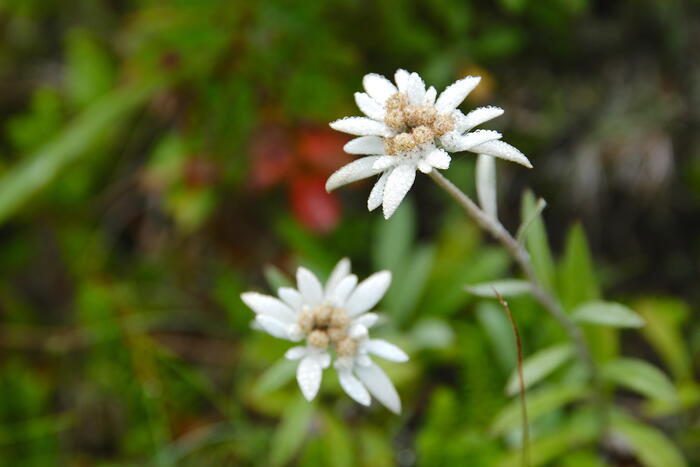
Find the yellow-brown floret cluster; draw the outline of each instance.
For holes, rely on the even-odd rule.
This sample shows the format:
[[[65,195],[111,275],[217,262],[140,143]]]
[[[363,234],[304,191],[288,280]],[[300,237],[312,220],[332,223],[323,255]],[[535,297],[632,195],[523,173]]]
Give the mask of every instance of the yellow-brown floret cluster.
[[[407,96],[402,93],[396,93],[389,98],[386,103],[386,113],[384,121],[391,129],[400,132],[394,136],[385,139],[385,154],[394,155],[412,150],[423,144],[430,142],[435,138],[441,136],[454,129],[454,119],[449,115],[439,115],[437,111],[433,106],[427,105],[420,106],[410,105]]]
[[[338,356],[351,356],[355,355],[357,348],[357,344],[355,340],[348,336],[347,331],[351,321],[346,312],[341,309],[326,305],[322,305],[316,308],[305,310],[299,315],[298,324],[302,331],[306,334],[308,344],[316,348],[324,350],[333,345]]]

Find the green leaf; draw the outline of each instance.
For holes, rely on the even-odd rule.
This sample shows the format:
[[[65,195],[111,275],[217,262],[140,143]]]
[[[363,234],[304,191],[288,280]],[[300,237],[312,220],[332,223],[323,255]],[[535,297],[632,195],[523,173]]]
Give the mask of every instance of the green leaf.
[[[621,358],[608,362],[603,368],[603,376],[609,381],[620,386],[631,390],[653,399],[657,399],[672,402],[677,401],[677,392],[673,384],[661,370],[642,360],[626,358]]]
[[[507,298],[520,296],[530,294],[531,290],[530,283],[524,280],[512,279],[505,279],[491,282],[469,285],[465,286],[465,290],[470,293],[481,297],[490,298],[497,298],[495,291],[502,296]]]
[[[612,433],[618,436],[624,440],[626,445],[633,451],[636,456],[638,461],[645,467],[685,467],[687,464],[680,450],[660,430],[635,420],[622,419],[615,417],[612,422]]]
[[[269,463],[273,466],[279,466],[284,465],[290,461],[299,451],[307,435],[314,412],[314,405],[306,400],[301,395],[288,405],[283,414],[280,422],[272,437],[270,445],[270,454]]]
[[[130,113],[141,104],[152,94],[154,86],[130,86],[116,89],[94,102],[59,135],[36,152],[8,171],[0,180],[0,224],[15,213],[20,207],[54,180],[64,170],[83,155],[107,132],[127,118]]]
[[[555,282],[555,269],[545,227],[542,219],[540,215],[541,209],[535,201],[535,198],[532,192],[526,191],[522,199],[521,218],[525,220],[522,237],[531,257],[535,273],[539,279],[547,289],[552,290]]]
[[[517,363],[517,349],[511,326],[506,315],[500,305],[493,302],[481,301],[476,308],[476,313],[477,319],[488,337],[495,352],[497,360],[504,371],[510,373],[515,367]]]
[[[559,269],[559,284],[560,298],[565,309],[570,310],[576,306],[587,301],[598,300],[600,296],[599,288],[596,278],[593,264],[583,228],[580,224],[575,224],[570,230],[567,237],[564,253]]]
[[[532,423],[539,417],[559,409],[572,402],[581,398],[585,395],[586,391],[585,387],[579,384],[565,384],[561,385],[551,386],[539,390],[533,393],[527,393],[526,400],[529,421]],[[514,399],[497,414],[490,428],[491,432],[495,435],[502,435],[521,427],[521,411],[519,399]]]
[[[572,314],[573,319],[578,322],[624,328],[638,328],[644,326],[645,323],[642,317],[627,307],[618,303],[597,301],[586,303],[575,308]]]
[[[262,396],[280,388],[285,385],[290,381],[294,379],[298,362],[283,358],[279,360],[264,373],[259,379],[253,390],[256,397]]]
[[[572,348],[567,344],[562,344],[541,350],[533,354],[523,361],[523,374],[525,382],[525,389],[540,381],[553,372],[573,356]],[[519,389],[517,369],[512,372],[510,377],[506,386],[506,393],[510,396],[517,394]]]
[[[432,245],[422,245],[410,256],[404,259],[403,267],[393,271],[393,282],[395,286],[390,288],[384,300],[387,310],[396,320],[399,325],[405,322],[410,315],[409,314],[415,307],[424,289],[431,270],[435,255],[435,251]]]
[[[275,295],[280,287],[295,287],[294,281],[290,277],[277,267],[271,264],[264,267],[264,272],[265,278],[271,290]]]
[[[410,248],[414,241],[415,233],[415,210],[409,197],[403,201],[401,205],[392,217],[388,220],[380,219],[378,221],[373,243],[374,247],[372,254],[373,262],[376,269],[388,269],[396,273],[404,264],[404,259],[410,257]]]
[[[546,201],[542,198],[538,198],[537,202],[534,209],[529,213],[528,217],[524,218],[523,219],[517,231],[516,236],[517,241],[522,244],[524,242],[525,238],[528,233],[530,228],[535,220],[540,218],[543,211],[547,205]]]
[[[350,433],[343,422],[330,413],[326,413],[323,419],[324,423],[324,430],[323,443],[326,461],[323,465],[334,467],[350,467],[355,465],[353,453],[354,452],[352,438]]]
[[[112,89],[115,73],[114,66],[109,56],[93,35],[86,30],[73,29],[68,33],[66,52],[67,63],[65,79],[69,95],[73,102],[82,107]]]
[[[424,349],[436,349],[449,347],[455,339],[455,334],[451,326],[446,322],[440,319],[434,318],[423,318],[412,327],[410,334],[410,342],[414,351]]]

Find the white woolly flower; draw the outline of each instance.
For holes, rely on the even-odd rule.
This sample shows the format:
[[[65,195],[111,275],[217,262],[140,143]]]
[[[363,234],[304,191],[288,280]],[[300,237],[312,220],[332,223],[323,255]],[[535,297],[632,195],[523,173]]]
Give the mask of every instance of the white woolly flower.
[[[304,345],[292,347],[285,353],[285,358],[300,361],[297,370],[297,381],[305,398],[310,401],[316,396],[321,384],[323,370],[329,367],[333,353],[341,363],[336,365],[342,387],[352,398],[364,405],[370,405],[369,392],[395,413],[400,412],[400,401],[395,389],[384,373],[369,360],[368,352],[396,361],[405,361],[409,358],[397,347],[382,340],[368,339],[368,329],[375,324],[378,316],[369,312],[384,295],[391,281],[390,271],[377,272],[358,284],[358,277],[350,273],[350,261],[344,258],[336,265],[324,287],[312,272],[302,267],[297,270],[297,289],[286,287],[278,289],[278,298],[253,292],[242,293],[241,298],[256,314],[255,323],[272,336],[295,342],[304,341]]]
[[[371,192],[368,201],[368,208],[371,212],[381,204],[386,219],[394,213],[414,182],[416,169],[428,174],[432,169],[448,169],[451,160],[449,152],[470,151],[479,154],[484,154],[516,162],[531,168],[529,160],[517,149],[500,140],[502,134],[491,130],[474,130],[475,127],[502,114],[503,110],[497,107],[480,107],[464,115],[457,108],[480,81],[480,77],[468,76],[450,85],[438,96],[434,87],[427,88],[419,75],[400,69],[395,74],[395,84],[381,75],[369,74],[363,78],[364,93],[355,93],[356,104],[367,117],[346,117],[329,124],[336,130],[358,136],[343,147],[347,153],[370,155],[354,161],[332,174],[325,185],[328,191],[349,183],[381,173]]]

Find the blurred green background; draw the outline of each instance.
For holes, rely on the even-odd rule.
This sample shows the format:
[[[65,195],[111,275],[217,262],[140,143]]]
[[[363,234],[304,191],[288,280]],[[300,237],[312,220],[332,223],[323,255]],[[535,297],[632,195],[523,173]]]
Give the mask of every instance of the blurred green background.
[[[496,303],[466,295],[462,286],[515,275],[507,255],[476,229],[426,177],[420,177],[408,200],[389,223],[365,210],[369,184],[358,183],[329,196],[322,187],[328,174],[351,159],[341,151],[346,137],[327,128],[328,121],[357,113],[352,96],[366,72],[392,74],[399,67],[418,72],[438,89],[469,73],[484,77],[462,108],[498,104],[507,112],[491,126],[530,157],[534,171],[499,163],[500,213],[508,228],[518,228],[522,192],[528,186],[550,203],[544,215],[547,234],[539,223],[530,244],[567,310],[601,296],[623,302],[645,317],[648,325],[639,331],[586,332],[599,363],[607,368],[607,395],[623,412],[606,442],[596,444],[576,365],[558,368],[530,394],[534,465],[595,466],[700,465],[700,391],[697,385],[700,328],[695,311],[700,301],[700,4],[691,0],[431,0],[292,0],[0,0],[0,465],[286,465],[519,465],[517,400],[503,393],[516,357],[508,323]],[[304,402],[293,378],[294,367],[281,359],[287,344],[249,328],[252,315],[238,295],[248,289],[271,292],[304,263],[322,276],[344,255],[362,277],[383,267],[394,271],[394,284],[379,308],[392,319],[380,330],[412,355],[409,363],[384,365],[403,397],[404,413],[397,418],[377,404],[363,409],[341,393],[334,372],[327,372],[320,397],[312,405]],[[566,341],[563,332],[528,296],[510,300],[523,337],[525,356]],[[473,194],[474,157],[457,155],[446,175]]]

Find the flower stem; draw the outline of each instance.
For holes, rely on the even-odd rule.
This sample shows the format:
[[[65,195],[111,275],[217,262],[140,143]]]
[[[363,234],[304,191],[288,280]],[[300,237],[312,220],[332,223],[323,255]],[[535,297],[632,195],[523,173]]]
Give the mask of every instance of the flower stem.
[[[523,274],[530,285],[533,297],[557,320],[567,333],[576,348],[578,356],[586,368],[592,383],[594,391],[594,401],[600,412],[601,433],[605,433],[607,425],[607,409],[599,372],[588,346],[579,327],[564,312],[558,300],[544,288],[536,275],[529,255],[525,248],[508,232],[498,220],[488,215],[482,210],[463,192],[437,170],[432,170],[429,174],[431,178],[455,200],[477,223],[480,227],[491,234],[495,239],[501,243],[521,269]]]

